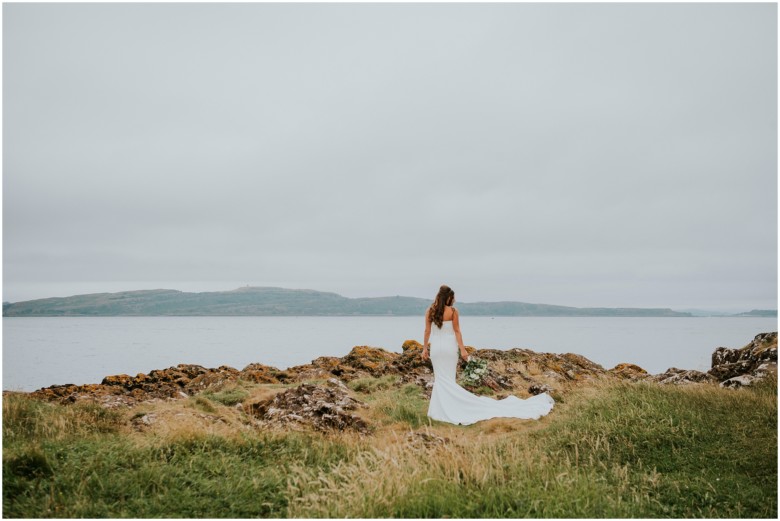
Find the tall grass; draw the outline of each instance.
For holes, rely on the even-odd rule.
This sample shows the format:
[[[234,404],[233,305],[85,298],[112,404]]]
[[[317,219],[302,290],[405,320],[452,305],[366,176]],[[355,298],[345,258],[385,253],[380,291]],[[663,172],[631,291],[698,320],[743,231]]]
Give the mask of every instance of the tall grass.
[[[91,406],[76,405],[66,407],[42,403],[25,397],[8,396],[3,398],[3,512],[6,517],[284,517],[287,511],[287,468],[292,464],[324,469],[348,455],[355,448],[337,439],[327,439],[312,433],[279,434],[254,430],[238,430],[230,435],[215,435],[200,431],[195,427],[165,430],[146,436],[131,432],[125,424],[133,417]]]
[[[121,421],[121,414],[92,403],[79,403],[68,407],[64,407],[28,398],[22,395],[9,394],[3,397],[3,433],[4,449],[7,443],[23,442],[29,440],[40,440],[61,439],[68,436],[101,433],[116,432]]]
[[[63,406],[46,404],[23,397],[8,396],[3,399],[3,510],[6,517],[466,517],[777,517],[777,384],[766,383],[754,389],[727,390],[708,385],[684,387],[629,383],[594,384],[573,389],[550,415],[538,421],[496,419],[461,428],[427,419],[427,403],[418,386],[383,383],[357,383],[356,387],[373,392],[357,396],[370,406],[364,414],[379,427],[372,436],[264,431],[238,420],[239,411],[206,394],[215,413],[205,414],[195,399],[153,409],[160,419],[181,424],[176,429],[164,424],[137,433],[130,425],[138,410],[114,412],[87,405]],[[432,436],[409,439],[408,435],[423,432]],[[224,403],[235,399],[226,391]],[[218,422],[219,429],[203,422]]]
[[[419,386],[415,384],[407,384],[401,387],[382,394],[373,402],[374,410],[380,421],[385,424],[399,422],[413,428],[431,423],[427,416],[428,401],[424,399]]]
[[[204,396],[213,401],[229,406],[235,405],[245,400],[249,396],[249,392],[242,386],[238,384],[233,384],[227,386],[216,392],[206,391],[202,393]]]
[[[627,383],[594,386],[581,391],[535,429],[521,429],[490,440],[480,432],[421,452],[402,445],[393,445],[362,453],[354,461],[344,461],[327,472],[295,467],[290,480],[290,514],[295,517],[735,517],[776,517],[777,441],[776,386],[736,391],[706,386],[682,387]]]
[[[349,382],[348,387],[357,392],[364,393],[373,393],[379,390],[388,389],[394,387],[398,381],[398,376],[390,374],[379,377],[369,377],[356,379]]]

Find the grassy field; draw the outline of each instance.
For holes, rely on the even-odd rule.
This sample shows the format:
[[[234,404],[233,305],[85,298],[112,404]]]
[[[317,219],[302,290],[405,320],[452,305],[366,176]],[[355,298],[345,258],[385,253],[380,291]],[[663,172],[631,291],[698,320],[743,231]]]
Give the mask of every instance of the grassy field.
[[[350,382],[355,395],[370,406],[358,413],[376,427],[370,437],[341,433],[327,435],[304,431],[261,430],[248,424],[233,404],[277,392],[281,386],[242,385],[172,403],[147,404],[116,412],[85,404],[58,406],[11,394],[3,398],[3,517],[488,517],[727,517],[777,517],[777,383],[767,382],[754,389],[726,390],[711,386],[665,386],[641,383],[595,383],[570,390],[549,416],[537,421],[498,418],[462,428],[426,419],[427,402],[415,385],[400,386],[390,377]],[[421,435],[409,440],[410,431],[447,439],[444,443],[423,443]],[[134,428],[145,414],[156,419],[150,427]]]

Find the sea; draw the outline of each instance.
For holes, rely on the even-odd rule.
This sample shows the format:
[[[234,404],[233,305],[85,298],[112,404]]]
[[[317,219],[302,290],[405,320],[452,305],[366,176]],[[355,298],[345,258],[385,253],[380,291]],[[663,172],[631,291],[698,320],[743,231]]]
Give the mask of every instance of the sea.
[[[400,353],[403,342],[410,339],[423,341],[424,319],[420,317],[361,316],[355,317],[10,317],[2,319],[2,390],[32,391],[49,385],[100,383],[104,376],[118,374],[135,375],[184,363],[213,367],[226,365],[241,369],[251,363],[261,363],[282,369],[310,362],[320,356],[345,356],[354,346],[365,345]],[[654,375],[672,367],[705,371],[710,368],[712,352],[718,347],[738,348],[748,344],[758,333],[777,331],[777,318],[751,317],[641,317],[476,317],[462,316],[460,322],[464,342],[468,347],[498,349],[522,348],[542,352],[580,354],[608,369],[624,362],[636,364]]]

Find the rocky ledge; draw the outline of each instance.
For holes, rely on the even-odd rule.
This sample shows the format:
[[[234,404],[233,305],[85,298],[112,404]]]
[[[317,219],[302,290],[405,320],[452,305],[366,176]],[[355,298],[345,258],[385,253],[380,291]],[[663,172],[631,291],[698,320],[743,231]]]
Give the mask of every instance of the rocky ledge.
[[[275,397],[256,403],[241,406],[245,411],[255,418],[258,426],[273,425],[295,429],[311,426],[320,431],[338,430],[336,431],[352,430],[364,434],[369,432],[368,424],[360,417],[349,412],[359,408],[367,407],[364,403],[350,396],[348,388],[336,378],[330,378],[324,385],[302,384],[279,393]]]
[[[427,397],[434,383],[431,361],[421,359],[422,345],[413,340],[403,343],[401,354],[370,346],[356,346],[344,357],[320,357],[308,364],[291,367],[285,370],[257,363],[251,364],[241,370],[226,366],[211,368],[184,364],[133,376],[123,374],[105,377],[100,384],[50,386],[30,393],[33,397],[67,404],[85,400],[99,403],[107,407],[125,406],[147,401],[187,398],[206,390],[217,391],[227,384],[242,381],[266,384],[298,384],[261,403],[245,406],[258,422],[269,424],[312,424],[325,428],[365,430],[365,425],[348,411],[360,407],[362,403],[349,396],[349,390],[343,383],[358,379],[395,375],[395,385],[416,384]],[[656,382],[662,384],[715,384],[733,388],[745,386],[765,377],[777,378],[777,332],[759,334],[747,345],[739,349],[717,347],[712,356],[712,368],[706,372],[671,368],[662,374],[650,375],[641,367],[631,364],[620,364],[609,370],[580,355],[543,353],[517,348],[504,350],[466,348],[469,352],[488,361],[488,372],[479,386],[470,390],[491,394],[498,398],[511,394],[523,397],[544,392],[564,393],[573,386],[593,380],[612,379]],[[321,385],[310,381],[324,381]]]
[[[768,376],[777,377],[777,356],[778,332],[760,333],[747,345],[739,349],[732,349],[725,347],[718,347],[712,354],[711,369],[705,373],[700,371],[671,368],[664,373],[649,378],[660,383],[682,384],[703,382],[718,383],[721,387],[736,388],[750,385],[754,382]]]

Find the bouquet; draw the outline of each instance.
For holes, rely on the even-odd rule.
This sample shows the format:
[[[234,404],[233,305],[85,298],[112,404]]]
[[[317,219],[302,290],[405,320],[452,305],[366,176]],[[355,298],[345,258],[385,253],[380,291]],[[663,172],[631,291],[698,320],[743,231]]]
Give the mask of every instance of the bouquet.
[[[488,371],[487,366],[487,361],[470,355],[462,374],[462,380],[465,385],[472,386],[477,386],[481,384]]]

